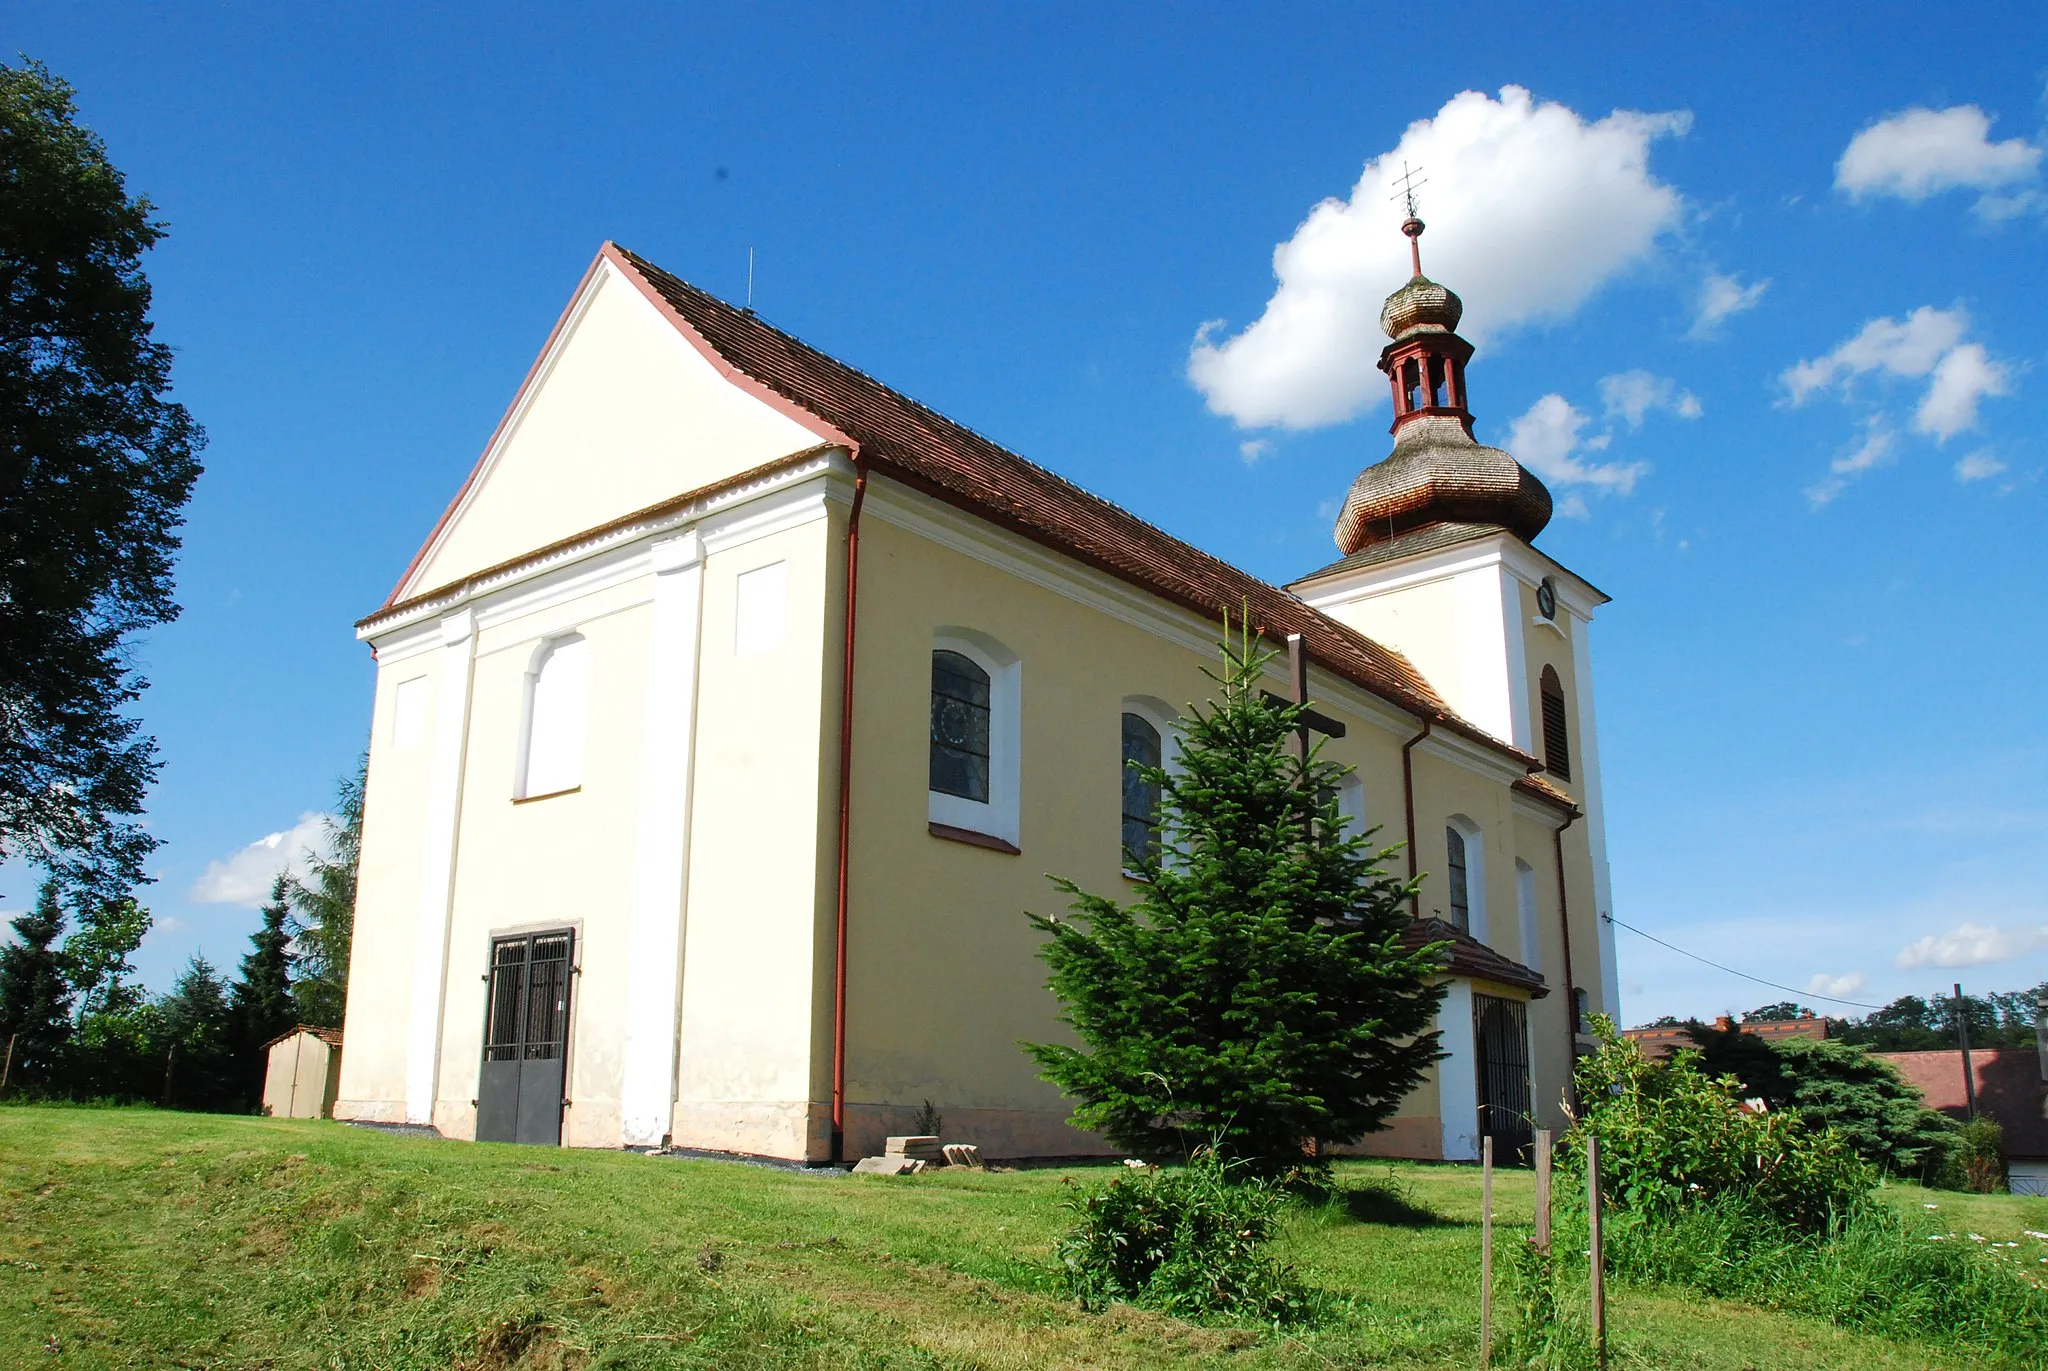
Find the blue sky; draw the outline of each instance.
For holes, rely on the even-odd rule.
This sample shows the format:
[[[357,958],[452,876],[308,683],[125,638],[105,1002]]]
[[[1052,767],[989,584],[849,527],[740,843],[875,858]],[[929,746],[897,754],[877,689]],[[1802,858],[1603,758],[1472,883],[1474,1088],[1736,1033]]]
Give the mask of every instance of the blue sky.
[[[179,575],[184,617],[142,645],[164,768],[148,821],[164,839],[147,899],[161,921],[138,960],[158,986],[196,949],[229,966],[244,952],[254,910],[198,897],[249,886],[248,845],[323,807],[366,736],[372,663],[349,625],[380,602],[476,456],[597,245],[610,237],[729,299],[744,293],[750,247],[762,315],[1192,541],[1276,581],[1330,561],[1333,502],[1389,442],[1365,331],[1401,245],[1381,181],[1408,154],[1424,162],[1425,267],[1466,296],[1480,438],[1513,446],[1569,507],[1538,545],[1614,595],[1594,641],[1618,917],[1769,979],[1871,1002],[1947,985],[2014,989],[2048,977],[2048,713],[2043,713],[2048,299],[2048,12],[2037,6],[1722,7],[1699,26],[1662,7],[1174,7],[1146,20],[1097,6],[762,9],[15,5],[0,19],[0,47],[48,61],[173,232],[151,258],[160,335],[179,349],[178,392],[211,433]],[[1779,997],[1620,933],[1626,1017],[1715,1012]],[[32,889],[19,868],[0,872],[9,907]]]

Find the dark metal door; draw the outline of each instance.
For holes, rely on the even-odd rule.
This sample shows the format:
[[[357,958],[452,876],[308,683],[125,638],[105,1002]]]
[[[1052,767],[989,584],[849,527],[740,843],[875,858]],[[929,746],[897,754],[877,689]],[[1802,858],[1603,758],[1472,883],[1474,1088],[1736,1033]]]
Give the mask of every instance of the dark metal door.
[[[1517,1000],[1473,994],[1474,1032],[1477,1056],[1479,1126],[1481,1135],[1495,1138],[1495,1158],[1511,1162],[1521,1159],[1532,1144],[1531,1091],[1525,1004]]]
[[[485,1040],[478,1099],[477,1140],[560,1145],[574,933],[563,930],[493,940],[489,978]]]

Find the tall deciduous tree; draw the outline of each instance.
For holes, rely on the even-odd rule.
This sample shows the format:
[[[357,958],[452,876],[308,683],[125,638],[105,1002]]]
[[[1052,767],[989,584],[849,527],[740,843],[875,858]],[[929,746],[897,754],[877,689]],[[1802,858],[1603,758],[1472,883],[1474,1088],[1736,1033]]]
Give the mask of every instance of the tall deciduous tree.
[[[0,1051],[12,1050],[7,1075],[9,1090],[44,1090],[60,1083],[64,1050],[72,1031],[70,1012],[72,992],[64,973],[64,959],[57,945],[66,923],[54,880],[44,881],[33,909],[11,921],[16,941],[0,947]]]
[[[299,1014],[290,983],[289,935],[285,929],[290,914],[289,884],[281,873],[273,885],[269,902],[261,908],[261,925],[251,937],[251,949],[243,958],[230,998],[236,1057],[232,1068],[239,1098],[252,1106],[260,1099],[265,1066],[263,1044],[294,1026]]]
[[[336,815],[326,823],[327,853],[312,853],[306,879],[290,878],[293,991],[301,1019],[310,1024],[339,1027],[342,1023],[350,959],[362,830],[368,754],[364,755],[354,773],[339,783]]]
[[[152,337],[150,288],[139,261],[166,231],[146,198],[129,196],[99,137],[78,124],[71,89],[39,63],[0,67],[0,722],[0,858],[27,856],[65,879],[108,895],[134,888],[155,840],[134,821],[157,766],[154,745],[126,710],[145,686],[123,650],[132,634],[173,619],[172,569],[182,511],[197,477],[203,436],[182,406],[169,400],[171,351]]]
[[[1364,834],[1347,830],[1335,797],[1344,768],[1295,756],[1292,745],[1302,708],[1269,703],[1259,687],[1272,655],[1247,633],[1231,642],[1227,622],[1218,698],[1179,724],[1181,744],[1175,769],[1138,768],[1160,796],[1161,842],[1125,858],[1142,881],[1143,895],[1130,907],[1057,880],[1074,904],[1069,918],[1029,917],[1048,937],[1041,949],[1064,1019],[1083,1044],[1026,1044],[1045,1076],[1078,1102],[1073,1121],[1143,1155],[1170,1156],[1200,1144],[1271,1171],[1299,1165],[1312,1144],[1351,1142],[1382,1125],[1440,1055],[1431,1022],[1440,1001],[1444,945],[1404,946],[1409,885],[1387,875]]]

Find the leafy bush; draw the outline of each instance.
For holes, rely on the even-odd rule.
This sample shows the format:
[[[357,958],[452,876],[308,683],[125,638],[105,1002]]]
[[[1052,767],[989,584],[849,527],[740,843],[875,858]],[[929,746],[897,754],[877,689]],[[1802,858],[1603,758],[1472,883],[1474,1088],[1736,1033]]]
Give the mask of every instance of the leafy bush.
[[[1794,1111],[1811,1129],[1834,1128],[1859,1156],[1881,1170],[1918,1179],[1930,1177],[1941,1165],[1956,1128],[1948,1118],[1926,1107],[1922,1095],[1890,1064],[1859,1046],[1838,1040],[1795,1038],[1772,1042],[1734,1026],[1721,1031],[1693,1024],[1688,1032],[1700,1050],[1700,1069],[1712,1078],[1730,1074],[1740,1080],[1742,1095],[1761,1097],[1773,1111]]]
[[[1877,1181],[1876,1173],[1832,1130],[1811,1131],[1796,1113],[1753,1113],[1742,1104],[1734,1077],[1711,1078],[1699,1069],[1697,1052],[1684,1049],[1663,1062],[1651,1062],[1603,1016],[1595,1016],[1601,1048],[1578,1067],[1579,1090],[1586,1109],[1566,1141],[1580,1143],[1591,1133],[1602,1141],[1602,1187],[1615,1207],[1646,1217],[1670,1217],[1728,1195],[1804,1233],[1817,1233],[1864,1202]],[[1566,1151],[1566,1168],[1582,1174],[1583,1149],[1574,1147]]]
[[[1067,1289],[1092,1310],[1118,1300],[1187,1317],[1219,1317],[1276,1322],[1298,1322],[1311,1316],[1314,1300],[1290,1269],[1274,1260],[1265,1250],[1278,1227],[1286,1199],[1278,1185],[1260,1178],[1238,1177],[1211,1151],[1203,1150],[1186,1167],[1162,1169],[1148,1167],[1113,1179],[1104,1189],[1064,1203],[1080,1220],[1057,1245]]]
[[[2002,1127],[1989,1118],[1980,1118],[1957,1127],[1951,1145],[1935,1178],[1935,1183],[1943,1188],[1985,1194],[2001,1192],[2006,1186]]]

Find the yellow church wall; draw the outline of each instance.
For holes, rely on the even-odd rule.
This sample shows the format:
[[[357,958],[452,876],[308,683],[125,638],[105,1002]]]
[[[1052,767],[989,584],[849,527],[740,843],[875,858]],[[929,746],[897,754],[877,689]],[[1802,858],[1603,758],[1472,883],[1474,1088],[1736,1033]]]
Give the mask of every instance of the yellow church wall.
[[[621,516],[813,445],[819,436],[776,409],[731,385],[609,262],[603,263],[576,301],[523,397],[515,403],[478,478],[408,584],[408,594],[442,586]]]
[[[626,937],[639,797],[649,618],[647,577],[480,629],[473,677],[455,886],[452,902],[434,1124],[450,1137],[474,1137],[490,942],[493,935],[566,926],[577,931],[573,985],[563,1140],[567,1145],[616,1146],[620,1140],[619,1095],[627,977]],[[515,798],[527,675],[546,639],[577,632],[589,643],[589,701],[581,788],[524,802]]]
[[[437,699],[437,642],[431,649],[379,663],[374,691],[352,967],[375,967],[376,975],[350,975],[345,1008],[347,1043],[335,1111],[337,1117],[396,1122],[404,1119],[406,1049],[417,906]],[[402,746],[394,737],[396,695],[400,684],[416,681],[422,721],[421,735]]]
[[[1577,690],[1570,633],[1586,631],[1586,624],[1573,622],[1570,615],[1560,608],[1555,629],[1541,625],[1534,588],[1526,583],[1516,580],[1523,612],[1526,687],[1531,715],[1531,751],[1540,756],[1543,752],[1540,683],[1545,666],[1555,669],[1567,701],[1567,715],[1575,724],[1568,730],[1573,776],[1569,781],[1546,774],[1546,779],[1576,799],[1583,799],[1583,770],[1575,727]]]
[[[903,1130],[926,1098],[946,1114],[948,1134],[974,1138],[989,1155],[1048,1155],[1098,1150],[1105,1145],[1064,1125],[1068,1109],[1016,1044],[1019,1040],[1065,1040],[1024,909],[1054,915],[1067,905],[1046,874],[1068,875],[1090,891],[1129,899],[1135,888],[1119,872],[1120,716],[1125,697],[1145,695],[1180,706],[1210,697],[1213,652],[1172,639],[879,517],[872,503],[862,533],[849,979],[848,1126],[850,1156],[878,1148],[884,1133]],[[930,656],[936,631],[953,626],[980,631],[1021,658],[1021,856],[935,837],[927,829]],[[1487,903],[1514,943],[1513,843],[1506,781],[1418,748],[1416,783],[1426,894],[1441,905],[1443,815],[1463,811],[1485,834]],[[1368,822],[1383,825],[1382,844],[1405,839],[1399,745],[1415,731],[1409,716],[1353,712],[1357,688],[1333,682],[1314,694],[1348,726],[1346,739],[1325,743],[1326,756],[1361,768]],[[1439,1155],[1441,1140],[1434,1079],[1404,1102],[1394,1131],[1405,1155]]]
[[[1448,576],[1387,594],[1330,605],[1324,612],[1380,642],[1397,646],[1447,701],[1460,701],[1468,692],[1466,593],[1458,578]]]
[[[812,522],[713,554],[706,559],[681,1005],[680,1056],[672,1135],[680,1146],[784,1157],[823,1156],[828,1145],[833,860],[836,855],[836,753],[827,754],[825,728],[837,731],[838,609],[841,509],[828,504]],[[785,566],[786,626],[779,646],[739,655],[739,577],[777,563]]]

